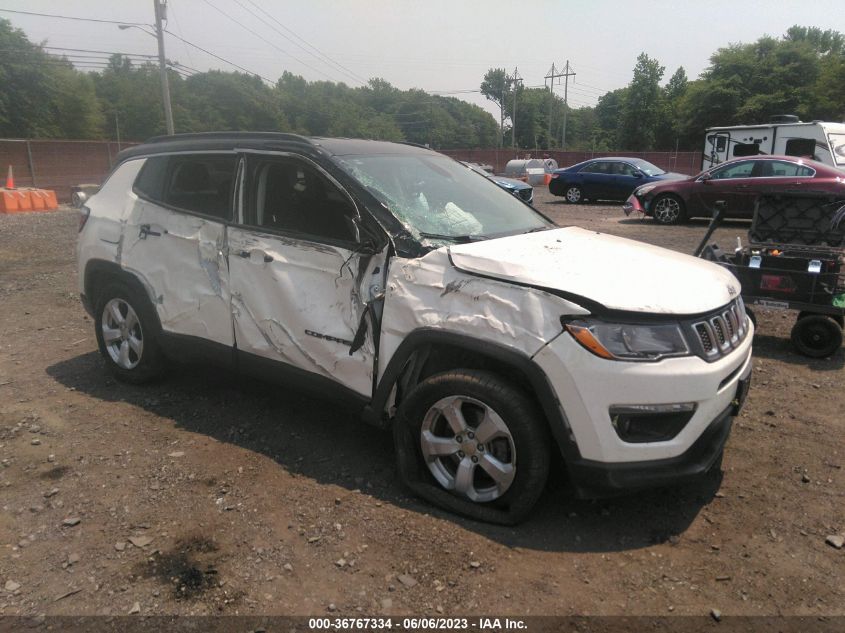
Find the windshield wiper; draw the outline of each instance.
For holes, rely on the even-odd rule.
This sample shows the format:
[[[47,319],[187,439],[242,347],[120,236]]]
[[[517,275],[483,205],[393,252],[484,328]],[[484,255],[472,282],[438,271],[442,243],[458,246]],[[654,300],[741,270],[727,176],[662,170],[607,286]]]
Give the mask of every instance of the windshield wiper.
[[[467,243],[486,240],[487,236],[477,234],[459,235],[449,235],[423,232],[419,232],[420,236],[424,238],[452,241],[458,243]]]

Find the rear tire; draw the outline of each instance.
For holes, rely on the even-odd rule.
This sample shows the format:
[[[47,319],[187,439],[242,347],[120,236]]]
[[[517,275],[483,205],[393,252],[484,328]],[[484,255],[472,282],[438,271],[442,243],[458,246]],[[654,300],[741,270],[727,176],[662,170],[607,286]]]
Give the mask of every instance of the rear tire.
[[[791,333],[791,339],[797,350],[803,355],[814,358],[824,358],[832,355],[841,347],[843,338],[842,329],[838,323],[824,315],[816,314],[807,314],[796,321]]]
[[[393,426],[400,475],[404,483],[420,496],[446,509],[477,520],[514,525],[527,515],[544,491],[550,464],[550,435],[544,418],[528,395],[495,374],[474,370],[455,370],[428,377],[416,386],[400,406]]]
[[[580,187],[576,185],[567,185],[564,191],[564,196],[567,203],[572,204],[578,204],[583,202],[583,195],[582,191]]]
[[[109,370],[118,380],[135,384],[145,383],[160,376],[164,369],[164,359],[158,340],[159,327],[153,308],[148,299],[129,286],[121,282],[112,282],[98,294],[95,309],[95,329],[98,346]]]
[[[835,321],[841,328],[845,328],[845,319],[840,315],[825,315],[829,318]],[[800,311],[797,318],[799,320],[807,316],[813,315],[818,313],[816,313],[805,311]]]
[[[666,225],[672,225],[682,223],[686,221],[686,215],[684,203],[681,199],[672,194],[663,194],[654,199],[650,210],[652,215],[656,222]]]

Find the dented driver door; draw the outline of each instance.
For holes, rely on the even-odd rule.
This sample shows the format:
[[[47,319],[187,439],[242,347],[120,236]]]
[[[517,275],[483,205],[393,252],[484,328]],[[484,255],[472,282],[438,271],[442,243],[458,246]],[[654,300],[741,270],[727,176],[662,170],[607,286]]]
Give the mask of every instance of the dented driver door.
[[[230,282],[236,345],[240,362],[264,367],[268,373],[274,369],[313,373],[367,397],[371,396],[375,348],[372,335],[372,312],[366,306],[379,292],[384,267],[380,255],[363,254],[357,229],[358,210],[350,196],[328,174],[304,157],[258,154],[246,156],[242,192],[242,222],[229,228],[228,239]],[[360,346],[353,345],[359,332]]]

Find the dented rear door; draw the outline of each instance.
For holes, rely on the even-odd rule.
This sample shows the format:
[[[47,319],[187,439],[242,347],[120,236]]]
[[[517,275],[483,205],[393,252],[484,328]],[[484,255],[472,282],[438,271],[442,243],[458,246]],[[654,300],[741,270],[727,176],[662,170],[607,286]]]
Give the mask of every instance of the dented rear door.
[[[225,255],[226,223],[231,217],[233,188],[237,158],[234,153],[161,156],[148,158],[133,189],[134,202],[123,227],[122,246],[119,256],[123,267],[141,279],[150,294],[165,332],[201,339],[228,346],[233,345],[228,272]]]

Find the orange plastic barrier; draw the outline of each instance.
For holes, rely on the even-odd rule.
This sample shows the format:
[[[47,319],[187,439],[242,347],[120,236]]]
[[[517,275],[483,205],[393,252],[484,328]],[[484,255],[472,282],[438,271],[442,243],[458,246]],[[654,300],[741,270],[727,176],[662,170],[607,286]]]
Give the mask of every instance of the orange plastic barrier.
[[[552,178],[551,179],[551,174],[547,173],[544,176],[544,185],[548,186],[549,185]]]
[[[24,190],[29,195],[31,207],[32,211],[42,211],[46,209],[45,198],[39,190],[34,189]]]
[[[57,197],[55,191],[51,190],[43,190],[42,188],[41,193],[45,196],[46,210],[56,210],[58,207]]]
[[[8,213],[15,213],[33,211],[32,206],[31,197],[28,192],[20,190],[14,190],[2,189],[0,197],[3,201],[1,212]]]
[[[18,199],[17,192],[0,189],[0,212],[5,213],[10,213],[18,211]]]
[[[48,211],[58,209],[58,204],[55,192],[51,190],[35,189],[12,189],[0,188],[0,213],[15,213],[33,211]]]

